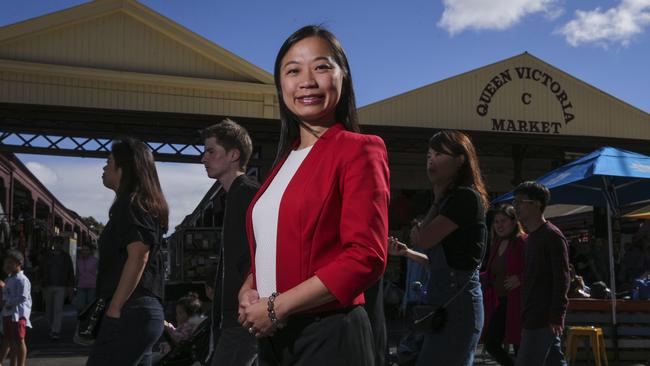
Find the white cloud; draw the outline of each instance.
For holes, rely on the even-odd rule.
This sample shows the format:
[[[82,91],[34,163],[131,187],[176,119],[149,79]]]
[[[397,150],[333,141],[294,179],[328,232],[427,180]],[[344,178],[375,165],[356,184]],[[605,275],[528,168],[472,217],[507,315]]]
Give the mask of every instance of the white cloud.
[[[76,212],[81,216],[92,216],[101,222],[106,223],[108,219],[108,211],[114,199],[114,193],[103,186],[101,178],[102,168],[106,162],[102,159],[94,159],[25,155],[20,154],[19,158],[24,161],[30,161],[26,165],[56,197],[62,204]],[[215,181],[208,178],[202,165],[194,164],[156,163],[162,188],[170,208],[170,235],[187,214],[191,213]]]
[[[28,169],[45,185],[52,185],[56,183],[58,179],[57,174],[53,170],[42,164],[36,162],[30,161],[25,164]]]
[[[76,212],[81,216],[92,216],[105,224],[107,220],[109,207],[112,202],[114,194],[102,185],[101,177],[104,161],[97,159],[86,159],[43,156],[35,157],[31,155],[18,155],[21,160],[31,159],[26,165],[58,200],[66,207]]]
[[[603,10],[599,7],[591,11],[576,10],[574,19],[570,21],[557,31],[564,35],[567,42],[575,47],[584,44],[592,43],[606,48],[609,44],[619,44],[626,47],[634,37],[642,33],[647,25],[650,24],[650,0],[622,0],[618,6]]]
[[[517,23],[526,16],[535,13],[543,13],[550,18],[555,18],[561,14],[561,9],[555,5],[558,0],[494,0],[490,1],[480,0],[443,0],[445,9],[439,22],[438,26],[443,28],[453,35],[468,29],[481,30],[503,30],[509,28]]]
[[[176,225],[180,224],[184,217],[193,211],[210,187],[214,184],[215,180],[208,178],[203,165],[195,164],[157,163],[158,172],[162,188],[170,208],[170,219],[169,217],[170,228],[169,233],[173,232]]]

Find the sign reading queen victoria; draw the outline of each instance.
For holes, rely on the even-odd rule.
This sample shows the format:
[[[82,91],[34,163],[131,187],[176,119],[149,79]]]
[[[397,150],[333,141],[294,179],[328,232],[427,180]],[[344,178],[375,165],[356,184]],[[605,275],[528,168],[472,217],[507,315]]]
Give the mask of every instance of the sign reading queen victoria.
[[[650,114],[555,67],[526,52],[519,55],[423,86],[419,88],[359,108],[359,118],[361,123],[373,125],[462,130],[488,132],[492,134],[510,134],[551,137],[574,136],[585,138],[611,138],[650,141]]]
[[[521,66],[515,66],[505,69],[492,77],[483,88],[480,93],[475,108],[476,115],[489,119],[492,131],[551,134],[562,134],[562,128],[575,119],[574,108],[570,95],[563,86],[561,81],[551,73],[537,67]],[[515,116],[502,115],[494,112],[492,107],[500,92],[507,88],[515,88],[519,98],[509,101],[509,103],[521,103],[524,108],[533,104],[539,99],[546,103],[546,109],[554,108],[547,101],[552,100],[555,104],[556,111],[547,115],[558,116],[558,119],[544,118],[523,118]],[[510,90],[509,96],[515,91]],[[537,112],[541,108],[535,108]],[[526,113],[530,114],[540,114],[538,113]]]

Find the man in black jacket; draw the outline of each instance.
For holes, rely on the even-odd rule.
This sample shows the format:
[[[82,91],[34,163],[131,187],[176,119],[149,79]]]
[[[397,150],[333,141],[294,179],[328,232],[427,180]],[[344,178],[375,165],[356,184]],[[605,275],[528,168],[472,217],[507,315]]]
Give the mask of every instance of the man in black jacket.
[[[40,272],[41,283],[46,310],[46,317],[50,326],[50,338],[57,341],[60,337],[64,303],[66,297],[72,298],[74,283],[74,270],[72,261],[70,255],[63,251],[63,237],[55,237],[39,268]]]
[[[250,270],[250,252],[246,235],[245,218],[248,207],[259,187],[258,183],[245,175],[246,167],[252,153],[252,145],[251,138],[243,127],[231,120],[227,119],[220,123],[209,127],[202,131],[205,147],[205,151],[201,160],[205,167],[207,175],[211,178],[217,179],[226,193],[226,201],[222,226],[221,247],[221,254],[214,286],[214,300],[212,304],[212,347],[211,351],[212,365],[250,366],[256,361],[257,345],[256,339],[238,323],[238,292]]]

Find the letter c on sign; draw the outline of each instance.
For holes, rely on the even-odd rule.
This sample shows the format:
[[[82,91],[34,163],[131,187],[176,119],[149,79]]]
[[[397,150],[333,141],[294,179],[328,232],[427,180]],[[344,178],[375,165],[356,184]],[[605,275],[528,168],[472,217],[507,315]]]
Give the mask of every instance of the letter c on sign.
[[[526,92],[527,93],[523,93],[521,99],[523,103],[527,105],[531,103],[532,96],[531,94]]]

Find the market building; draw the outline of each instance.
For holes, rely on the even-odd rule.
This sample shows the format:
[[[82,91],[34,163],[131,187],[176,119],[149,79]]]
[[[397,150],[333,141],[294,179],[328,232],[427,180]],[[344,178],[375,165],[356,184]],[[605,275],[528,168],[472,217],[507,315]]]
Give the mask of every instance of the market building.
[[[0,117],[3,123],[0,147],[19,152],[66,154],[77,156],[106,156],[106,139],[130,133],[149,142],[161,160],[198,162],[199,150],[179,158],[168,153],[173,144],[200,144],[196,130],[227,117],[234,118],[247,127],[254,140],[255,153],[251,163],[252,173],[264,178],[275,157],[279,115],[272,75],[134,0],[98,0],[0,28]],[[527,53],[516,56],[360,108],[359,115],[364,131],[380,135],[388,145],[391,171],[391,185],[397,198],[401,192],[411,196],[429,188],[423,168],[428,137],[440,129],[460,129],[471,135],[478,149],[482,169],[491,195],[495,196],[509,190],[520,181],[537,177],[552,168],[606,144],[643,153],[650,153],[646,142],[650,137],[650,115],[598,89]],[[51,149],[52,141],[41,138],[25,143],[16,142],[18,134],[27,132],[43,134],[59,129],[63,137],[78,136],[93,140],[76,149]]]
[[[105,158],[108,154],[111,140],[126,135],[132,135],[148,143],[158,160],[198,163],[200,158],[200,129],[229,117],[245,125],[251,132],[256,142],[249,172],[253,175],[264,174],[274,159],[279,115],[275,88],[272,75],[134,0],[97,0],[0,28],[0,150],[15,152]],[[216,226],[220,225],[221,207],[218,200],[223,197],[217,183],[200,205],[201,221],[187,219],[170,240],[168,263],[170,280],[202,280],[203,270],[217,258],[210,258],[218,242]],[[22,189],[20,184],[32,187],[17,178],[0,180],[0,198],[9,203],[10,218],[24,211],[28,215],[53,222],[60,231],[85,232],[58,203],[50,205],[50,195]],[[193,234],[185,228],[208,227]]]
[[[360,108],[360,119],[362,124],[411,131],[420,150],[416,157],[402,155],[401,144],[388,149],[398,152],[390,162],[394,188],[426,188],[426,180],[411,177],[425,178],[423,169],[413,168],[412,164],[416,161],[422,166],[426,147],[426,138],[439,129],[460,129],[471,135],[477,148],[490,193],[496,195],[509,191],[514,184],[526,179],[533,179],[564,162],[603,146],[609,145],[644,153],[650,152],[646,142],[650,137],[650,115],[574,77],[528,53],[524,53]]]

